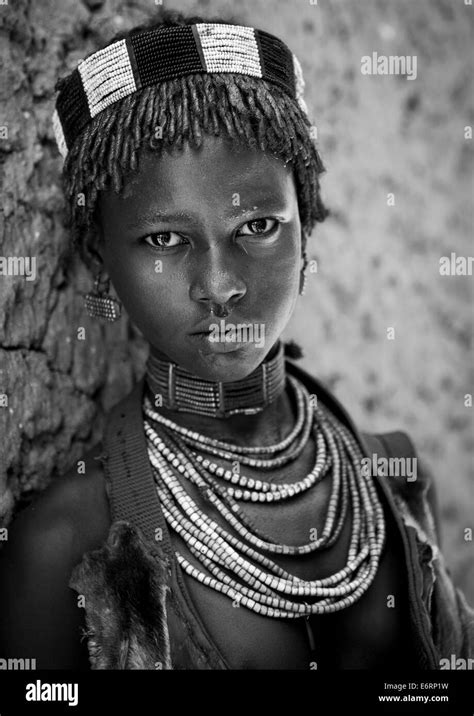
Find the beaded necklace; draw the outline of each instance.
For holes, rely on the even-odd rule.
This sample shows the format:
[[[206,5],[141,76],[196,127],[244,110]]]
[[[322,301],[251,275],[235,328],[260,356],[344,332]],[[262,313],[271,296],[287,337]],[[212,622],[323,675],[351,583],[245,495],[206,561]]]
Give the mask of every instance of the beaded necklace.
[[[148,397],[144,398],[144,424],[149,457],[164,515],[168,525],[180,536],[201,567],[197,567],[177,550],[176,557],[183,570],[194,579],[259,614],[269,617],[291,619],[339,611],[356,602],[369,587],[376,574],[385,539],[385,525],[382,507],[372,480],[361,474],[362,452],[351,432],[324,405],[313,406],[306,387],[294,377],[288,376],[289,388],[293,390],[298,408],[295,426],[288,437],[275,445],[248,448],[232,445],[200,434],[178,425],[155,411]],[[272,502],[292,499],[316,485],[330,474],[332,479],[331,493],[321,536],[302,545],[278,544],[256,527],[242,509],[240,502]],[[352,519],[351,537],[345,567],[325,579],[305,580],[293,575],[270,559],[272,554],[299,556],[326,549],[338,539],[350,510]],[[312,434],[316,449],[315,465],[306,477],[294,483],[276,484],[264,479],[255,480],[237,472],[225,469],[203,455],[212,455],[265,471],[292,462],[300,455]],[[187,480],[194,485],[202,496],[223,518],[225,527],[204,513],[185,488]]]
[[[246,378],[231,382],[214,382],[201,379],[173,362],[160,359],[151,353],[147,362],[147,383],[152,393],[161,397],[161,406],[180,412],[189,412],[206,416],[224,418],[238,414],[256,414],[278,398],[284,390],[286,376],[283,344],[280,340],[273,358],[267,358]]]

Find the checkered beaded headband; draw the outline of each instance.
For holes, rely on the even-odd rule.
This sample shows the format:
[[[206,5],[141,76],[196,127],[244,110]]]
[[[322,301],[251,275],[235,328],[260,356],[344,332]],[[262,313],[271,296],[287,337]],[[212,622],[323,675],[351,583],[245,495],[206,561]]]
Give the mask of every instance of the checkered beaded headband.
[[[99,50],[86,59],[62,82],[53,116],[53,126],[59,150],[64,158],[81,132],[96,115],[117,101],[143,88],[171,79],[195,73],[236,73],[257,77],[279,86],[297,101],[302,110],[307,114],[307,108],[303,98],[304,82],[301,67],[297,58],[280,39],[264,31],[245,26],[213,23],[197,23],[199,24],[164,27],[139,32]]]

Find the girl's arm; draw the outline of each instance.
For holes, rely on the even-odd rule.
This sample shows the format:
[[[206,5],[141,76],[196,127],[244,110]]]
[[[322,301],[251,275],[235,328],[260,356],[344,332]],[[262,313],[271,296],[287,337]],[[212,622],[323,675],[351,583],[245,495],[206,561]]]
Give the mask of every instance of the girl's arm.
[[[0,658],[36,659],[36,669],[89,669],[86,640],[81,639],[85,628],[84,611],[78,604],[79,596],[67,586],[73,567],[81,561],[84,553],[100,546],[106,538],[108,530],[108,507],[99,466],[89,462],[88,476],[68,475],[50,486],[36,502],[20,513],[9,531],[8,541],[0,552]]]

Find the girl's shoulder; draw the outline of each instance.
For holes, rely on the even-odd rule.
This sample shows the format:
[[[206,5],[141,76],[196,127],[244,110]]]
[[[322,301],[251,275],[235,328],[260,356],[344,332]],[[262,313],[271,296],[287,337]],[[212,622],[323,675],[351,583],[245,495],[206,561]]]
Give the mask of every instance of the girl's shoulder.
[[[0,642],[6,657],[29,657],[37,659],[37,668],[76,668],[81,657],[80,631],[83,626],[82,610],[78,608],[77,597],[68,585],[71,572],[82,559],[84,554],[99,547],[106,541],[110,524],[109,509],[104,477],[100,460],[101,448],[99,444],[83,457],[84,471],[79,473],[75,469],[53,481],[37,499],[18,514],[9,528],[7,541],[0,553]]]
[[[101,460],[101,444],[99,443],[87,453],[81,459],[68,473],[53,480],[37,499],[21,512],[13,522],[9,534],[8,547],[28,541],[30,549],[37,544],[56,546],[57,550],[63,552],[67,550],[73,555],[82,553],[82,548],[91,549],[95,543],[103,541],[107,535],[110,519],[107,492]]]

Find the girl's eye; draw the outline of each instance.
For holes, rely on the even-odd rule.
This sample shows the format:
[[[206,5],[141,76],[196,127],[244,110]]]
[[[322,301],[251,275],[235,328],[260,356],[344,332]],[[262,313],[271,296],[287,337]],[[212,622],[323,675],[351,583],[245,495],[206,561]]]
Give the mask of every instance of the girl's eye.
[[[183,238],[174,232],[168,232],[153,233],[146,236],[143,239],[146,243],[154,248],[160,249],[173,248],[186,242]]]
[[[279,223],[277,219],[263,218],[253,220],[245,224],[243,228],[250,227],[252,233],[242,233],[242,228],[240,231],[240,235],[247,236],[257,236],[261,235],[263,236],[271,234],[277,227]],[[267,225],[270,223],[270,227]]]
[[[169,248],[174,248],[188,243],[188,241],[175,232],[168,231],[164,232],[158,232],[146,235],[143,239],[150,246],[158,250],[165,250]],[[279,222],[275,219],[264,218],[252,220],[243,226],[238,235],[247,237],[270,236],[278,228]],[[251,230],[248,234],[244,231],[247,227]]]

